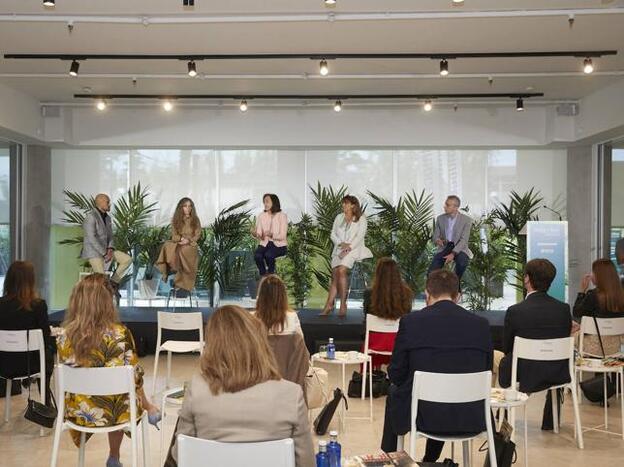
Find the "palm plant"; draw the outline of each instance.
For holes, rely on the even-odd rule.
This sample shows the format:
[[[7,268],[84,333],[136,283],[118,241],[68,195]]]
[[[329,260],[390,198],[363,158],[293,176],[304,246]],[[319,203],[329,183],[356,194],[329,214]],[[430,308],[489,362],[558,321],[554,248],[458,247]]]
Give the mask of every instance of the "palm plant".
[[[507,232],[508,236],[505,240],[505,254],[514,266],[516,282],[513,285],[520,293],[523,289],[523,269],[526,262],[526,235],[520,233],[528,221],[540,220],[537,213],[543,203],[543,198],[538,190],[532,188],[527,192],[519,194],[513,190],[510,194],[510,200],[508,204],[502,203],[491,213],[492,219],[501,221]]]
[[[203,229],[202,235],[198,243],[200,256],[197,279],[199,284],[209,290],[211,306],[214,306],[214,285],[217,284],[221,290],[225,290],[227,286],[237,279],[241,277],[245,263],[241,257],[230,255],[231,250],[238,248],[248,239],[250,228],[250,210],[242,210],[250,200],[243,200],[221,211],[212,224]]]
[[[314,199],[313,203],[314,217],[316,228],[311,242],[315,251],[320,260],[313,265],[313,273],[320,286],[328,291],[331,280],[332,271],[331,264],[331,257],[333,248],[333,244],[331,240],[331,233],[334,221],[337,215],[342,212],[341,201],[347,192],[347,187],[343,185],[336,190],[332,186],[326,187],[317,182],[317,188],[310,187]]]
[[[143,235],[151,216],[156,211],[157,202],[148,203],[149,191],[147,187],[142,188],[140,182],[128,189],[125,195],[120,198],[116,201],[112,210],[115,235],[114,236],[114,248],[132,255],[136,266],[138,259],[138,251]]]
[[[62,221],[67,224],[73,225],[77,227],[82,227],[86,216],[88,212],[95,208],[95,198],[92,196],[87,196],[80,193],[67,190],[63,190],[67,202],[70,206],[70,209],[63,210],[63,216]],[[72,245],[83,244],[83,236],[82,232],[74,237],[66,239],[60,241],[59,244]]]
[[[144,276],[146,280],[150,280],[154,278],[155,268],[155,263],[157,260],[163,244],[170,236],[170,226],[165,226],[163,227],[148,227],[144,229],[140,236],[141,237],[139,246],[138,265],[145,268]]]
[[[289,292],[294,299],[296,307],[303,307],[310,293],[314,276],[312,268],[312,258],[314,254],[314,249],[311,241],[313,238],[315,229],[311,215],[306,214],[302,214],[301,220],[289,227],[287,260],[283,264],[280,264],[280,272],[283,276],[288,286]]]
[[[420,293],[424,288],[425,277],[431,254],[429,244],[431,237],[431,223],[433,219],[433,200],[432,195],[426,195],[424,190],[419,194],[413,191],[400,197],[395,205],[390,201],[371,192],[367,192],[374,202],[373,208],[375,212],[369,223],[367,244],[373,253],[375,259],[386,256],[395,258],[399,264],[404,278],[416,294]]]

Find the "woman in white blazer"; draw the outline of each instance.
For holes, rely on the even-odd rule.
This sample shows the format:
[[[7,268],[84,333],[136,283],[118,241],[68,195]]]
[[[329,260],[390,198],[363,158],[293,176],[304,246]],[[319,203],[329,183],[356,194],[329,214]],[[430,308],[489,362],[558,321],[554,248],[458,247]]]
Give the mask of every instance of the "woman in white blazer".
[[[367,221],[361,210],[360,204],[356,196],[348,195],[342,199],[343,213],[339,214],[334,221],[331,234],[331,239],[334,245],[331,261],[332,277],[327,300],[321,316],[328,316],[334,308],[336,296],[340,297],[340,307],[338,316],[345,317],[347,312],[348,274],[355,262],[372,257],[371,251],[366,247],[364,242],[367,229]]]

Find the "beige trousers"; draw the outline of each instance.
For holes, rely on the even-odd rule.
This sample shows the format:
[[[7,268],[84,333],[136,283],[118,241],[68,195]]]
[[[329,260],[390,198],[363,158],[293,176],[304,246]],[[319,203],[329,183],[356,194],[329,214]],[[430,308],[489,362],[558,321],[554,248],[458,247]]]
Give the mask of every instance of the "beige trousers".
[[[113,258],[118,264],[117,268],[110,280],[118,284],[132,263],[132,258],[124,252],[113,250]],[[94,272],[104,274],[105,272],[105,263],[103,257],[96,257],[88,260]]]
[[[505,354],[502,351],[494,350],[493,360],[492,377],[492,387],[500,387],[498,381],[499,369],[500,363]]]

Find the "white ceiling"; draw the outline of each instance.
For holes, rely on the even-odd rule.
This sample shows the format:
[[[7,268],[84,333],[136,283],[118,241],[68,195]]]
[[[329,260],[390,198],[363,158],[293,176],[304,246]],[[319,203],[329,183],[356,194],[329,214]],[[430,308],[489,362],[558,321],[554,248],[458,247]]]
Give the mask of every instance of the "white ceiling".
[[[565,15],[520,17],[353,21],[212,22],[193,24],[118,24],[75,21],[73,32],[69,33],[65,22],[2,20],[2,15],[80,15],[135,16],[190,18],[209,15],[290,15],[333,12],[337,14],[387,11],[391,13],[444,11],[454,13],[478,11],[621,8],[624,13],[624,0],[567,1],[466,0],[464,6],[454,7],[449,0],[338,0],[337,8],[327,9],[321,0],[243,0],[231,1],[197,0],[194,9],[182,8],[182,0],[58,0],[56,9],[45,9],[40,0],[1,0],[0,5],[0,53],[181,53],[274,53],[405,52],[503,52],[565,50],[618,49],[619,55],[595,60],[596,73],[588,77],[581,73],[581,60],[572,58],[498,59],[450,60],[451,77],[437,77],[438,63],[432,60],[402,61],[382,60],[370,61],[339,60],[330,63],[330,77],[318,78],[318,62],[301,60],[197,62],[198,69],[203,78],[187,78],[186,63],[177,61],[82,61],[79,78],[68,77],[68,62],[0,59],[0,82],[29,94],[43,102],[71,102],[73,93],[82,93],[85,86],[97,94],[122,93],[213,93],[224,94],[277,93],[292,94],[423,93],[542,92],[548,100],[578,99],[624,77],[624,14],[577,14],[572,28]],[[131,82],[134,75],[138,78],[136,86]]]

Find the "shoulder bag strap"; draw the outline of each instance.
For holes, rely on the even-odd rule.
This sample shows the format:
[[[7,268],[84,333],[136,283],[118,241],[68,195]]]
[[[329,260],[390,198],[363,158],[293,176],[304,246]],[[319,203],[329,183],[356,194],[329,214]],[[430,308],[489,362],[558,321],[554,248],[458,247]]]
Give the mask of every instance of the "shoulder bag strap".
[[[595,312],[594,310],[593,320],[595,324],[596,329],[598,338],[602,353],[603,353],[603,358],[607,357],[606,356],[601,335],[598,324]]]

